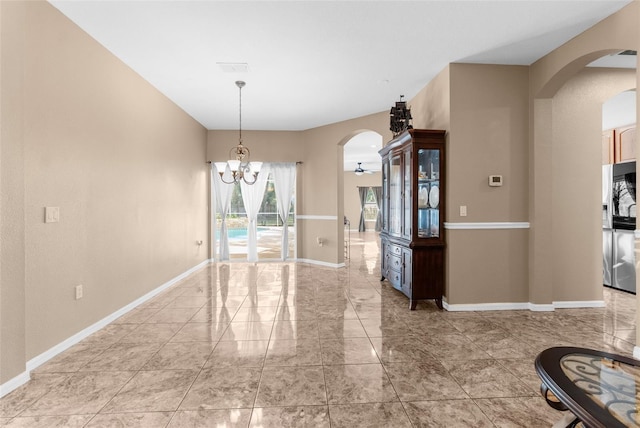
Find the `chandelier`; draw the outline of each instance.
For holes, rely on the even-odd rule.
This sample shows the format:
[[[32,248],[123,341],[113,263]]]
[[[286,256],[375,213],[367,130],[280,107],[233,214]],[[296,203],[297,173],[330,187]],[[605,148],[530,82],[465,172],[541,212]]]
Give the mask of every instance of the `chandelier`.
[[[250,162],[250,152],[249,148],[243,145],[242,134],[242,88],[247,84],[243,81],[234,82],[239,89],[239,141],[238,145],[230,149],[229,154],[229,160],[226,162],[215,162],[215,165],[222,181],[227,184],[239,183],[241,180],[250,185],[255,183],[263,162]],[[224,176],[227,168],[230,170],[232,177],[231,181],[224,180]]]

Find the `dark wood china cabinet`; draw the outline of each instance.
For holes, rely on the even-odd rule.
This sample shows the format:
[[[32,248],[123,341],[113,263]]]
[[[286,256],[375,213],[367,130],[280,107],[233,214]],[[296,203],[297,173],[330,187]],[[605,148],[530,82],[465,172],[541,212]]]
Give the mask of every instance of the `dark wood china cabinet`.
[[[418,300],[433,299],[441,310],[444,288],[444,261],[446,244],[444,234],[445,204],[445,130],[431,130],[411,129],[399,135],[391,141],[379,152],[382,158],[382,186],[383,190],[381,244],[381,280],[387,279],[393,287],[405,294],[409,299],[409,309],[415,309]]]

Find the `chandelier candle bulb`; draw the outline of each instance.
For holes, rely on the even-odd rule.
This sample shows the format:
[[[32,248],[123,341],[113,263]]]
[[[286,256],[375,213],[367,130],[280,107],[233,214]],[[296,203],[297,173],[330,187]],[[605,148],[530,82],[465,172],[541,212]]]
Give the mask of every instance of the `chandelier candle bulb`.
[[[263,162],[262,162],[256,161],[258,162],[252,162],[251,164],[251,168],[256,175],[260,172]]]

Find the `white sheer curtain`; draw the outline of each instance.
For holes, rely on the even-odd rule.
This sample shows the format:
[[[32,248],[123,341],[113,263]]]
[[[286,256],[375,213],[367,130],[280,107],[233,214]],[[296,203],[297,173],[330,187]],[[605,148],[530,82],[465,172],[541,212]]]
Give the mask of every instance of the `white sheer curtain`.
[[[257,249],[257,216],[263,199],[267,181],[270,170],[269,164],[263,164],[262,168],[258,176],[256,183],[249,185],[241,180],[241,191],[243,202],[249,223],[248,225],[247,256],[247,261],[254,262],[258,260]]]
[[[281,256],[282,260],[286,260],[289,256],[288,231],[288,224],[289,210],[294,193],[296,176],[296,163],[271,163],[270,166],[274,182],[278,213],[283,222],[283,228],[281,250]]]
[[[231,198],[233,190],[233,184],[227,184],[222,181],[215,165],[212,162],[212,180],[213,188],[216,204],[216,210],[221,214],[220,241],[220,245],[218,254],[220,262],[229,260],[229,244],[227,228],[226,217],[230,207]],[[225,180],[229,181],[230,172],[227,167],[225,174]]]

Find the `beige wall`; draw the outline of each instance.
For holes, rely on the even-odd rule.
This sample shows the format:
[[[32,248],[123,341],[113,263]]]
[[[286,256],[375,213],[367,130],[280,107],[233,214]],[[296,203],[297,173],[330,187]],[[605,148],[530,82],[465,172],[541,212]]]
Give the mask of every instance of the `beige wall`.
[[[551,200],[553,216],[551,233],[554,238],[551,249],[553,261],[553,301],[579,301],[602,300],[601,164],[602,105],[605,101],[621,92],[635,87],[636,81],[635,70],[591,68],[586,68],[565,83],[553,97],[552,118],[553,139],[552,144],[552,178],[554,183]]]
[[[21,22],[20,15],[24,13],[24,25],[3,26],[2,79],[3,106],[6,92],[15,94],[22,109],[23,123],[15,123],[11,114],[3,107],[1,120],[12,125],[8,139],[3,126],[2,149],[8,148],[18,165],[10,173],[16,187],[24,180],[24,217],[19,220],[11,214],[14,207],[2,205],[2,218],[25,230],[15,249],[21,252],[26,268],[25,280],[20,284],[19,274],[11,284],[11,293],[3,294],[3,306],[24,307],[24,321],[19,316],[2,325],[2,343],[24,331],[25,348],[18,369],[23,372],[25,362],[207,259],[208,176],[206,164],[206,130],[46,2],[1,2],[2,22]],[[59,223],[43,223],[45,206],[60,207]],[[22,93],[15,93],[20,63],[24,63]],[[84,299],[74,300],[74,286],[84,285]],[[2,262],[15,263],[2,251]],[[2,381],[16,371],[2,372]],[[22,146],[25,154],[20,168],[20,150]],[[197,239],[206,242],[200,247],[196,245]],[[12,48],[19,49],[17,61]]]
[[[358,176],[352,171],[346,171],[344,174],[344,215],[350,220],[350,229],[357,231],[359,227],[359,222],[361,210],[360,203],[360,199],[358,187],[365,187],[382,186],[381,171],[378,171],[372,174],[365,174]],[[375,222],[372,221],[365,222],[366,231],[375,231]]]
[[[451,87],[450,76],[450,65],[446,67],[419,92],[409,103],[412,109],[413,127],[417,129],[438,129],[447,130],[450,135],[450,116],[451,106],[450,91]]]
[[[528,213],[527,198],[528,92],[528,68],[523,66],[510,66],[467,64],[451,64],[451,127],[448,150],[448,192],[452,195],[448,201],[448,222],[515,222],[526,221]],[[503,175],[504,183],[502,187],[488,187],[488,177],[491,173]],[[459,216],[459,205],[467,205],[468,217]]]
[[[24,88],[23,71],[24,37],[21,29],[25,27],[24,7],[21,3],[3,2],[0,5],[0,173],[0,385],[22,373],[25,368],[25,299],[24,214],[24,179],[23,108],[21,95]]]
[[[528,74],[528,67],[467,64],[450,64],[450,128],[447,157],[447,222],[455,223],[514,222],[526,222],[527,218]],[[449,304],[516,302],[527,301],[527,233],[520,229],[465,230],[451,229],[447,231],[448,248],[447,300]],[[501,187],[488,187],[488,175],[501,174],[505,184]],[[459,214],[461,204],[467,207],[468,216],[462,218]]]
[[[528,303],[527,288],[527,249],[528,229],[491,229],[489,230],[447,230],[448,257],[446,262],[448,266],[447,275],[447,303],[452,304],[516,303]]]
[[[292,162],[303,161],[305,153],[304,147],[303,132],[297,131],[251,131],[243,130],[243,144],[251,150],[251,159],[258,161],[269,162]],[[238,130],[210,130],[207,134],[207,161],[213,162],[220,161],[226,161],[229,155],[229,151],[238,144],[239,134]]]

